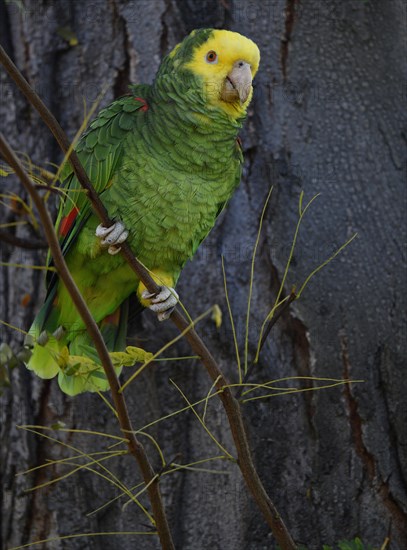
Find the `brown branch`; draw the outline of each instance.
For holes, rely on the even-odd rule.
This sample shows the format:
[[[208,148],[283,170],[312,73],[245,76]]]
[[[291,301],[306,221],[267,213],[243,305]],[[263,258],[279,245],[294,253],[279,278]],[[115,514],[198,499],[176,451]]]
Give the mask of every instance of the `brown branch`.
[[[87,331],[93,342],[100,359],[110,386],[121,429],[127,439],[129,451],[137,461],[147,488],[159,537],[163,548],[170,550],[175,550],[164,510],[158,484],[151,481],[156,475],[141,444],[135,436],[128,413],[126,402],[123,394],[119,392],[120,386],[110,356],[98,327],[89,310],[70,273],[59,245],[52,220],[46,207],[34,185],[29,178],[20,162],[8,145],[3,135],[0,132],[0,152],[13,169],[36,206],[57,271],[86,327]]]
[[[239,404],[228,387],[228,383],[212,355],[193,328],[184,335],[195,354],[199,356],[209,375],[216,384],[217,389],[222,390],[220,397],[227,415],[236,448],[238,459],[238,463],[247,486],[282,550],[293,550],[297,548],[276,508],[267,494],[255,468],[251,454]],[[19,88],[38,111],[42,118],[56,138],[62,150],[66,153],[70,145],[66,136],[56,120],[29,85],[1,47],[0,48],[0,60]],[[79,182],[88,193],[88,197],[92,204],[93,208],[105,226],[109,226],[112,222],[108,218],[106,210],[100,200],[80,163],[75,151],[72,151],[69,158]],[[123,243],[121,253],[137,276],[151,293],[158,293],[160,288],[153,280],[148,271],[134,256],[128,244]],[[179,311],[175,310],[171,316],[173,322],[182,333],[190,325]]]
[[[26,249],[35,250],[40,249],[44,249],[48,248],[48,244],[46,242],[39,240],[30,240],[17,237],[11,233],[0,230],[0,241],[5,242],[13,246]]]

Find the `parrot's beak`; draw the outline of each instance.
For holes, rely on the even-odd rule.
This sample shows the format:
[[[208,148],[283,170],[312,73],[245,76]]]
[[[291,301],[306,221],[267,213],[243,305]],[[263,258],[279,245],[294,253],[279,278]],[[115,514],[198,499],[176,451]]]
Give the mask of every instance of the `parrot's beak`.
[[[221,100],[232,103],[239,100],[241,104],[245,103],[250,95],[252,83],[252,73],[250,64],[244,61],[240,60],[234,64],[233,68],[226,77],[221,94]]]

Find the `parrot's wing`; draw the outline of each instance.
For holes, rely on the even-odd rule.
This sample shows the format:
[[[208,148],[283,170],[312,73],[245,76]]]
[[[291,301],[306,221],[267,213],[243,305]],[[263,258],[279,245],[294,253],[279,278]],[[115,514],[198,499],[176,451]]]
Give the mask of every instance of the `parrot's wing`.
[[[123,145],[127,134],[134,128],[141,113],[148,109],[147,97],[149,93],[149,85],[131,86],[131,95],[120,98],[101,111],[77,144],[75,149],[86,172],[97,193],[101,193],[110,185],[123,153]],[[77,179],[69,162],[66,162],[61,173],[62,189],[64,196],[60,205],[55,226],[63,254],[66,254],[76,239],[81,229],[91,213],[91,205]],[[50,285],[53,278],[51,271],[46,283]],[[49,256],[47,262],[51,265],[52,260]]]

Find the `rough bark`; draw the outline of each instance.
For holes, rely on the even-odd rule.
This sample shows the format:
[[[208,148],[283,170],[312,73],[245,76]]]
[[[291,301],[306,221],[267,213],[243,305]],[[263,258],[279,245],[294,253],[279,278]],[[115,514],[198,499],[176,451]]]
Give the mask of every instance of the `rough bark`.
[[[226,213],[182,275],[178,290],[193,316],[217,301],[224,311],[224,323],[218,331],[211,320],[202,321],[200,331],[229,378],[236,379],[236,361],[223,293],[220,254],[225,258],[229,289],[239,340],[243,344],[251,255],[261,210],[271,183],[274,189],[257,260],[250,331],[252,345],[280,282],[296,220],[299,191],[303,188],[307,198],[322,192],[304,224],[286,290],[297,283],[355,231],[359,239],[314,279],[301,298],[278,323],[263,352],[255,380],[304,375],[364,379],[363,384],[248,403],[245,407],[252,445],[260,474],[297,541],[313,549],[357,536],[379,547],[391,528],[392,548],[400,550],[407,546],[407,448],[406,379],[402,370],[406,349],[406,300],[401,288],[405,273],[405,185],[406,181],[404,100],[407,11],[403,1],[279,1],[267,2],[175,0],[99,0],[86,3],[38,0],[20,3],[0,1],[2,43],[72,137],[83,120],[83,97],[89,107],[106,84],[103,105],[124,92],[129,82],[151,82],[162,56],[189,31],[198,26],[227,27],[252,37],[262,50],[262,62],[253,103],[243,136],[246,164],[244,178]],[[67,456],[67,449],[15,428],[21,424],[49,425],[61,420],[69,427],[118,433],[116,423],[107,407],[93,394],[70,399],[60,394],[55,382],[41,382],[24,369],[13,370],[11,388],[1,398],[1,536],[5,549],[43,538],[85,532],[145,530],[142,514],[122,499],[89,518],[86,514],[117,494],[115,489],[87,471],[30,494],[23,490],[65,472],[62,467],[38,470],[28,477],[14,475],[47,459]],[[236,467],[223,462],[215,466],[229,474],[177,473],[162,478],[162,488],[177,548],[274,549],[271,535],[247,493]],[[128,394],[134,424],[139,427],[184,405],[169,379],[174,379],[193,401],[206,395],[212,385],[197,361],[158,363],[133,384]],[[58,149],[35,113],[0,70],[2,130],[17,150],[26,151],[37,164],[61,160]],[[44,294],[41,272],[1,267],[1,318],[26,330]],[[219,453],[191,412],[183,414],[148,430],[160,443],[168,460],[190,462]],[[155,537],[110,536],[48,543],[49,549],[158,548]],[[131,337],[153,351],[177,333],[170,324],[158,325],[148,313],[133,322]],[[213,399],[208,411],[209,426],[233,455],[233,446],[221,406]],[[43,264],[45,251],[26,250],[1,243],[2,262]],[[140,480],[129,457],[117,459],[113,467],[130,487]],[[57,434],[65,442],[92,452],[105,441],[80,435]],[[78,46],[70,46],[59,31],[68,26],[78,38]],[[21,335],[2,328],[2,337],[17,346]],[[182,342],[169,351],[172,356],[190,353]],[[21,191],[15,180],[4,179],[1,186]],[[25,239],[33,234],[19,226],[15,235]],[[16,216],[2,209],[1,220],[13,221]]]

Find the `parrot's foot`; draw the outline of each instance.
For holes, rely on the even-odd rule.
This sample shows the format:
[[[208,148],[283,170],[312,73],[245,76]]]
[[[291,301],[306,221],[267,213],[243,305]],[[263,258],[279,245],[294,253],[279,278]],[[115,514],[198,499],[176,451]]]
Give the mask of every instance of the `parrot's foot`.
[[[153,312],[157,313],[157,317],[159,321],[163,321],[169,318],[179,300],[179,296],[174,289],[170,287],[162,286],[161,291],[157,294],[152,294],[147,291],[149,290],[144,290],[141,295],[143,299],[151,301],[151,305],[147,306]]]
[[[114,255],[118,253],[121,249],[121,245],[127,238],[129,233],[122,222],[118,221],[111,226],[110,227],[106,227],[101,224],[97,227],[95,233],[97,237],[101,239],[101,246],[109,249],[108,250],[109,254]]]

